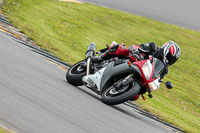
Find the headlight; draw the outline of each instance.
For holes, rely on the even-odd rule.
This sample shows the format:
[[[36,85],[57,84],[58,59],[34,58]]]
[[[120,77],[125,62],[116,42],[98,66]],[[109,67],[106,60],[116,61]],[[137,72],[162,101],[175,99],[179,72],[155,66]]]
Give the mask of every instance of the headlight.
[[[159,89],[160,83],[159,82],[159,78],[157,79],[152,82],[148,83],[149,88],[151,91],[155,91]]]
[[[150,78],[152,69],[152,65],[149,60],[142,66],[142,70],[145,76],[146,80],[148,80]]]

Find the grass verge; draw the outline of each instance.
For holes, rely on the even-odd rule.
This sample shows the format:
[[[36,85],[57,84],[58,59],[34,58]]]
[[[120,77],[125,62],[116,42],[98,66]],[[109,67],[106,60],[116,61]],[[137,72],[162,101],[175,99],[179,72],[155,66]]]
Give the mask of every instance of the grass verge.
[[[27,35],[37,42],[43,48],[59,57],[63,60],[71,64],[72,64],[84,58],[87,45],[91,42],[95,42],[98,49],[105,47],[106,43],[110,43],[114,40],[120,43],[123,42],[127,44],[127,46],[133,44],[137,44],[154,41],[160,46],[165,42],[169,40],[172,40],[180,44],[182,52],[181,58],[176,64],[169,68],[171,70],[165,80],[168,81],[172,81],[174,85],[174,89],[168,91],[163,85],[158,92],[153,92],[154,98],[152,99],[148,99],[145,101],[140,100],[136,102],[142,105],[140,106],[154,114],[158,115],[164,120],[181,128],[187,132],[193,132],[195,133],[200,132],[200,85],[200,32],[184,29],[176,26],[163,23],[146,18],[118,11],[84,3],[59,2],[56,0],[4,0],[3,10],[14,25],[23,31]]]
[[[0,127],[0,133],[10,133],[10,132]]]

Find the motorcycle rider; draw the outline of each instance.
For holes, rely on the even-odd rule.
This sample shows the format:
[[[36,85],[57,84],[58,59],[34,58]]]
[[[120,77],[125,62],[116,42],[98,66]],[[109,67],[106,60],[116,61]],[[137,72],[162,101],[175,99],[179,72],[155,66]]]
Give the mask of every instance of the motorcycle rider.
[[[130,58],[130,60],[135,61],[139,61],[144,59],[148,59],[150,55],[159,59],[163,62],[165,66],[164,70],[160,75],[160,79],[163,79],[168,72],[168,66],[172,65],[173,64],[179,59],[181,52],[180,47],[175,42],[171,41],[169,41],[163,44],[160,48],[156,46],[157,45],[153,42],[141,44],[140,43],[139,47],[134,47],[136,46],[132,45],[128,48],[126,47],[125,46],[123,43],[119,45],[114,41],[113,41],[107,51],[100,55],[101,56],[96,56],[92,57],[92,62],[96,63],[104,60],[117,57],[120,58]],[[132,100],[136,100],[138,99],[140,95],[136,95]]]

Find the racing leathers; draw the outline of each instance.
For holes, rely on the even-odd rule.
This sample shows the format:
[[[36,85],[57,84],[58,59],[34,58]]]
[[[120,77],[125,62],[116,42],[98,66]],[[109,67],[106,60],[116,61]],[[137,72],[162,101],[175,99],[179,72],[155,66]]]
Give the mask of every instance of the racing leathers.
[[[163,61],[162,49],[157,47],[155,43],[153,42],[141,44],[140,43],[139,48],[137,48],[133,45],[132,44],[129,48],[125,47],[125,45],[123,43],[119,45],[114,40],[111,45],[107,51],[103,53],[99,56],[95,56],[92,58],[92,62],[97,62],[117,57],[120,58],[130,58],[130,60],[135,61],[139,61],[144,59],[148,59],[150,54],[151,55],[159,59],[162,61]],[[166,64],[164,70],[160,75],[160,79],[163,79],[164,77],[168,72],[168,67]],[[142,53],[142,57],[141,55]]]
[[[136,47],[135,45],[131,45],[128,49],[123,43],[121,44],[117,44],[114,40],[111,45],[106,52],[103,53],[99,56],[95,56],[92,58],[92,62],[97,62],[113,58],[117,57],[120,58],[128,58],[133,61],[139,61],[144,59],[148,59],[150,55],[159,59],[162,61],[163,61],[163,57],[162,52],[163,49],[157,47],[155,43],[153,42],[141,44]],[[166,64],[164,70],[160,75],[160,79],[163,79],[164,77],[168,72],[168,67]],[[136,100],[141,96],[139,95],[138,95],[132,98],[134,99],[131,100]]]

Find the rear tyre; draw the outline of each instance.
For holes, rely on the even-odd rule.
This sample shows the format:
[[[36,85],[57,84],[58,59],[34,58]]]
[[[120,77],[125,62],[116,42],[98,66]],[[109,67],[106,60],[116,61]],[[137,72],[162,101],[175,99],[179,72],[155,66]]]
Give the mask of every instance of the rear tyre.
[[[86,73],[86,68],[81,66],[80,64],[84,61],[83,60],[75,64],[67,71],[66,78],[69,83],[75,86],[79,86],[83,85],[82,79],[84,75],[85,77]]]
[[[108,105],[114,105],[119,104],[125,102],[129,100],[135,96],[139,93],[141,88],[139,83],[135,81],[132,82],[126,86],[120,89],[121,90],[117,89],[116,88],[114,84],[110,85],[105,88],[104,89],[103,94],[102,92],[101,98],[102,102]]]

